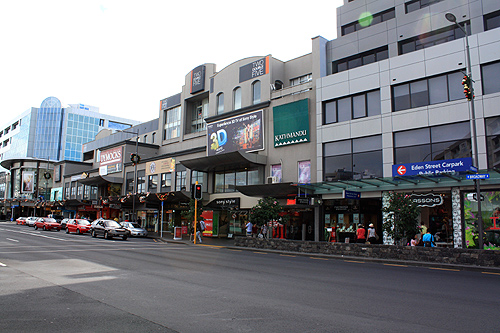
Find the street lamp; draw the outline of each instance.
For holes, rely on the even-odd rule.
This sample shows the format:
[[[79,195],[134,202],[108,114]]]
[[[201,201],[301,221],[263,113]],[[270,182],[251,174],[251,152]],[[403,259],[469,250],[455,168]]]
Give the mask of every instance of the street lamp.
[[[137,192],[137,168],[138,160],[134,161],[134,183],[133,181],[134,186],[133,191],[134,191],[133,196],[133,207],[132,220],[136,222],[135,209],[135,199]],[[137,159],[138,157],[138,149],[139,131],[127,131],[123,130],[119,132],[134,134],[136,135],[136,151],[135,153]]]
[[[469,99],[470,111],[470,117],[471,135],[473,154],[473,163],[479,170],[479,161],[477,141],[476,124],[475,107],[473,97]],[[470,81],[470,88],[473,92],[472,88],[473,82],[472,78],[471,63],[467,29],[458,23],[456,18],[454,14],[450,13],[446,13],[445,17],[448,21],[453,23],[462,30],[461,31],[465,34],[466,47],[467,75]],[[484,249],[483,238],[483,226],[481,206],[480,185],[480,179],[474,179],[474,181],[476,192],[476,197],[478,204],[478,234],[479,232],[478,243],[479,249]]]

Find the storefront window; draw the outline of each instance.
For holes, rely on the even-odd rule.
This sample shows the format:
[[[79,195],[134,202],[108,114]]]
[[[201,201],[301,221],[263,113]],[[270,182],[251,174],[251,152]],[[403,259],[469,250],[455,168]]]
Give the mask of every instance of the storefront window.
[[[483,225],[483,229],[485,233],[484,244],[484,249],[496,250],[500,250],[500,191],[492,191],[490,192],[481,192],[482,199],[481,206]],[[464,205],[465,246],[468,248],[478,248],[477,214],[478,208],[478,202],[475,198],[477,194],[470,192],[463,193]]]

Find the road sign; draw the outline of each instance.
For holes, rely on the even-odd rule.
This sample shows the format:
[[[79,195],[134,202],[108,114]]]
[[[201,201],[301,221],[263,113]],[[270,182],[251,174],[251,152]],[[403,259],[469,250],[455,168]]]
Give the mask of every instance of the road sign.
[[[345,190],[343,192],[343,198],[348,199],[360,199],[361,194],[360,192]]]
[[[448,173],[465,172],[470,171],[472,164],[472,158],[461,158],[459,159],[455,159],[431,161],[422,162],[414,163],[400,164],[396,164],[392,166],[392,173],[393,177],[410,176],[414,176],[423,175],[425,176],[438,175],[442,173]]]
[[[487,179],[491,176],[488,174],[470,174],[465,176],[467,177],[465,178],[470,179]]]

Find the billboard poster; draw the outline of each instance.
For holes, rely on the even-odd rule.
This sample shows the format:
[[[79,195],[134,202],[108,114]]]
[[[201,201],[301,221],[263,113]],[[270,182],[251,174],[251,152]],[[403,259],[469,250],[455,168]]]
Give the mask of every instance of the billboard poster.
[[[281,164],[276,164],[278,165],[272,165],[271,168],[271,175],[272,177],[276,177],[279,183],[281,183],[282,179],[282,171]]]
[[[308,99],[304,99],[299,101],[294,102],[274,107],[273,108],[274,141],[274,146],[279,147],[294,144],[309,142],[309,120]]]
[[[175,171],[175,158],[165,158],[167,159],[163,159],[146,163],[146,175],[149,175],[165,173],[170,173]]]
[[[21,192],[24,193],[33,193],[34,191],[34,172],[32,171],[24,171],[22,174],[22,187]]]
[[[99,161],[99,175],[106,175],[108,174],[122,171],[122,164],[123,160],[122,147],[115,148],[100,152]]]
[[[227,153],[235,151],[254,151],[264,149],[263,114],[263,110],[256,111],[218,121],[213,123],[207,124],[207,137],[208,141],[207,148],[207,154],[210,156]]]
[[[203,236],[207,237],[211,237],[214,236],[214,232],[213,215],[213,211],[203,211],[203,212],[201,215],[202,218],[205,223],[206,228],[203,232]]]
[[[311,162],[309,161],[300,161],[302,162],[298,162],[298,183],[305,184],[310,183],[311,181]]]

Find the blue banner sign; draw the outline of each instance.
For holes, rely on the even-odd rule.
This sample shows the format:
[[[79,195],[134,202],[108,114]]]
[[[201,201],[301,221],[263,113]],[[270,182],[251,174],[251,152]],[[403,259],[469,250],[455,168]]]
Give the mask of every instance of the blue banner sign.
[[[360,199],[361,194],[360,192],[345,190],[343,192],[343,197],[346,199]]]
[[[470,174],[472,175],[468,175],[467,174],[466,179],[487,179],[491,176],[488,174]]]
[[[404,164],[397,164],[392,166],[392,173],[393,177],[410,176],[426,175],[427,176],[437,175],[443,173],[447,173],[466,172],[471,170],[472,164],[472,158],[461,158],[459,159],[455,159],[443,160],[424,162]]]

